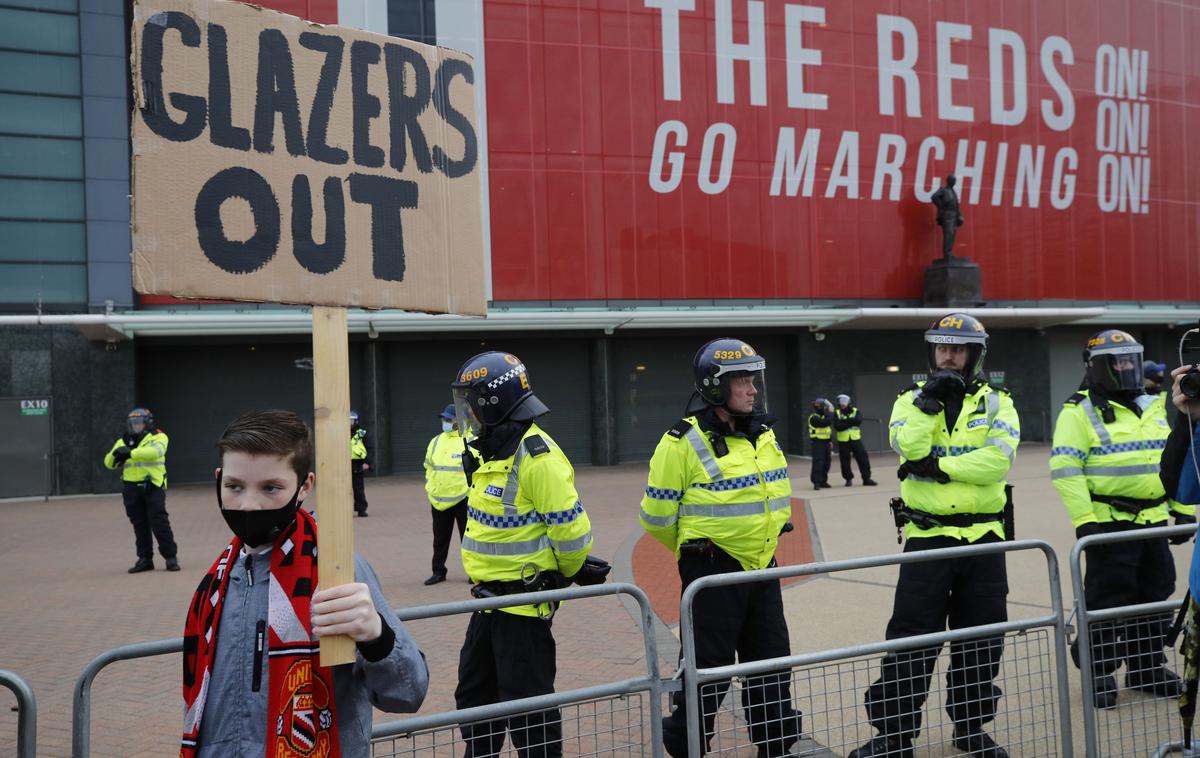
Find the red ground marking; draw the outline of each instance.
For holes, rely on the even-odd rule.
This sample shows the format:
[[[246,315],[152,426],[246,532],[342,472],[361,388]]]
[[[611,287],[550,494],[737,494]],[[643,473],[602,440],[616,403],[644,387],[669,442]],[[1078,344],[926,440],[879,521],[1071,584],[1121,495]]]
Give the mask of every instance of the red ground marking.
[[[632,559],[634,582],[647,593],[654,611],[664,624],[671,626],[678,624],[681,585],[674,555],[647,534],[642,536],[635,546]],[[808,526],[807,501],[802,498],[792,498],[792,521],[796,528],[791,532],[782,536],[776,554],[779,565],[794,565],[812,562],[814,558],[812,539]],[[807,576],[783,580],[784,585],[806,580]]]

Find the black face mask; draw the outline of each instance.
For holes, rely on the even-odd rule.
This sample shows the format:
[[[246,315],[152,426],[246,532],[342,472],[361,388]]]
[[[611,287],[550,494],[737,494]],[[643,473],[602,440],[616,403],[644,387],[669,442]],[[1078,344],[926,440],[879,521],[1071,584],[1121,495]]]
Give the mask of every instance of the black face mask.
[[[288,503],[282,508],[250,511],[224,509],[222,498],[222,477],[219,473],[216,478],[217,499],[222,516],[233,533],[249,548],[255,548],[273,542],[294,522],[299,504],[298,497],[300,485]]]

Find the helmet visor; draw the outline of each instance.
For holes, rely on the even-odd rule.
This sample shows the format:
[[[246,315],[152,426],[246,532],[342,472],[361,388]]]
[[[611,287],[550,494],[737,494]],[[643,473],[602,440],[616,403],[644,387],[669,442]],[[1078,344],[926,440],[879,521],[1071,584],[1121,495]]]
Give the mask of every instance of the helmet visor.
[[[1144,389],[1143,363],[1142,356],[1136,353],[1127,353],[1123,354],[1113,354],[1098,356],[1093,359],[1101,368],[1104,373],[1102,385],[1110,389],[1118,391],[1132,391]]]
[[[131,434],[139,434],[146,430],[147,426],[147,420],[145,416],[140,414],[127,416],[127,431]]]
[[[734,415],[756,415],[766,413],[768,406],[764,362],[761,368],[749,371],[743,366],[731,367],[731,370],[719,371],[716,377],[725,387],[726,401],[724,405],[727,411]]]
[[[465,433],[469,430],[472,434],[476,435],[480,433],[482,426],[470,405],[468,387],[452,387],[452,395],[455,412],[455,419],[459,430]]]

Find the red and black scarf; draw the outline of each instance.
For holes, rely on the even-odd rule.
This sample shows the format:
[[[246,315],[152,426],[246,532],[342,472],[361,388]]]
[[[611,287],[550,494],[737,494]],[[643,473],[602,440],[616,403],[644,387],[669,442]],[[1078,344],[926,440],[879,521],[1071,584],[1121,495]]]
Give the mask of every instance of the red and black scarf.
[[[301,508],[294,523],[278,537],[271,552],[268,624],[265,654],[269,657],[266,758],[340,758],[340,749],[333,692],[333,669],[319,666],[319,647],[311,632],[310,600],[317,583],[317,533],[315,519]],[[198,740],[218,638],[218,627],[232,562],[240,556],[241,541],[235,536],[200,583],[186,615],[183,652],[183,694],[186,708],[180,758],[193,758],[198,752]]]

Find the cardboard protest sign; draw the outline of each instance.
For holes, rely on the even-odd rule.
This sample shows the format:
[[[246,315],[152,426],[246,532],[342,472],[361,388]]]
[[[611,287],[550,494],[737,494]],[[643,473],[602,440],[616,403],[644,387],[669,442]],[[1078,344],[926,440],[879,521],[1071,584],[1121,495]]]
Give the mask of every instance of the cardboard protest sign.
[[[141,294],[408,310],[482,315],[486,309],[473,62],[466,54],[367,32],[318,24],[254,6],[223,0],[138,0],[133,9],[131,60],[135,106],[132,122],[134,288]]]

